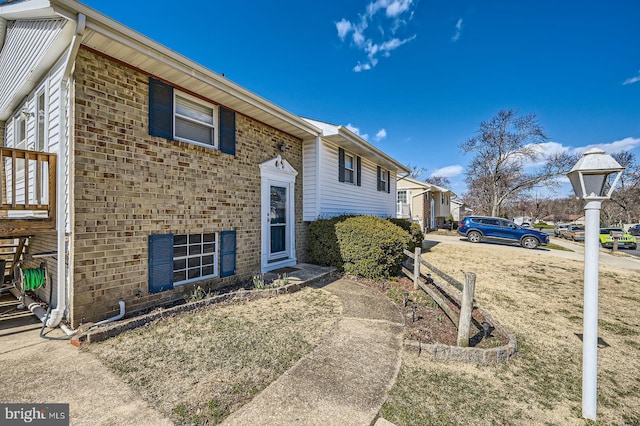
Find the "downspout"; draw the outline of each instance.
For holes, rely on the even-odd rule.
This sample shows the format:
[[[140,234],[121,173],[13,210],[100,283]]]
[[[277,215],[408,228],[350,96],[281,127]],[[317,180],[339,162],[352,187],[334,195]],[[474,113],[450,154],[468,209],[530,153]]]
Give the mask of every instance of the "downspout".
[[[61,83],[61,101],[67,105],[61,105],[60,122],[60,138],[58,158],[57,183],[56,227],[57,231],[57,251],[59,255],[57,259],[57,278],[56,307],[52,309],[49,319],[46,324],[47,327],[55,327],[59,325],[66,309],[67,281],[67,258],[68,252],[66,235],[67,233],[66,212],[67,205],[66,188],[67,171],[69,172],[69,182],[71,182],[71,170],[67,170],[67,145],[73,138],[73,126],[68,121],[67,108],[71,117],[71,112],[73,101],[69,96],[70,91],[68,87],[70,83],[72,73],[75,65],[75,61],[86,26],[86,18],[84,14],[78,13],[76,29],[71,41],[65,60],[65,65]],[[69,193],[71,199],[73,194]]]

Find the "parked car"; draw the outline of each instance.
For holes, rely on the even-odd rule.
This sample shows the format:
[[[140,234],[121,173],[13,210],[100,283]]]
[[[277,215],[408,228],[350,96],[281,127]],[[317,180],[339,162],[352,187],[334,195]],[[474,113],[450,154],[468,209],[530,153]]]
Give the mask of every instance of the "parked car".
[[[627,232],[631,235],[634,236],[640,236],[640,224],[637,224],[629,228]]]
[[[567,229],[563,234],[563,238],[569,239],[573,241],[584,241],[585,237],[585,235],[584,226],[574,225],[570,225]]]
[[[599,237],[602,247],[607,248],[613,248],[614,239],[611,234],[612,231],[618,233],[622,235],[622,237],[618,239],[618,248],[628,248],[634,250],[637,248],[637,240],[635,236],[629,234],[624,232],[621,228],[601,228]]]
[[[526,248],[533,249],[541,245],[547,245],[549,241],[549,235],[531,228],[524,228],[509,220],[494,217],[474,216],[468,216],[461,221],[458,228],[458,234],[464,236],[471,242],[476,243],[484,240],[504,242],[517,243]]]
[[[569,225],[557,225],[554,229],[554,236],[557,237],[562,237],[564,232],[567,230]]]

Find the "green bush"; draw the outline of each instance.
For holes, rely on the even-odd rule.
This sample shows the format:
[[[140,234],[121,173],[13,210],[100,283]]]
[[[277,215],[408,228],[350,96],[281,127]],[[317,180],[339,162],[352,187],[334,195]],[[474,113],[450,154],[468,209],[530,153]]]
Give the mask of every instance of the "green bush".
[[[335,223],[335,233],[344,265],[343,266],[344,271],[351,274],[373,279],[383,279],[397,276],[400,271],[402,261],[404,257],[403,250],[409,247],[410,236],[406,231],[387,220],[370,216],[361,216],[348,218],[339,222]]]
[[[353,216],[344,215],[328,219],[318,219],[310,224],[308,232],[308,261],[313,264],[324,266],[333,266],[342,271],[343,261],[341,256],[335,229],[335,225]]]
[[[412,222],[407,219],[393,218],[389,218],[388,220],[395,225],[400,227],[404,230],[409,234],[410,238],[409,244],[407,250],[414,252],[416,247],[422,247],[424,236],[420,228],[419,224]]]

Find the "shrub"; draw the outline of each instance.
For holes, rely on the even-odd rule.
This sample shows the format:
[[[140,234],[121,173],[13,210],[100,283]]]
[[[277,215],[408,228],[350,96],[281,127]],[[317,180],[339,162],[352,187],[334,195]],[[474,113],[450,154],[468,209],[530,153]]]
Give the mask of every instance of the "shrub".
[[[424,235],[420,228],[419,224],[412,222],[407,219],[393,218],[389,218],[388,220],[395,225],[400,227],[404,230],[409,234],[410,238],[409,244],[407,250],[413,252],[416,247],[422,247]]]
[[[360,216],[348,218],[335,224],[335,232],[344,266],[345,272],[373,279],[382,279],[397,276],[400,271],[402,261],[404,257],[403,250],[409,247],[409,234],[401,228],[384,219],[370,216]]]
[[[344,215],[328,219],[318,219],[310,224],[308,232],[308,258],[309,262],[315,264],[323,266],[333,266],[341,270],[343,266],[343,261],[341,256],[335,229],[335,225],[353,216]]]

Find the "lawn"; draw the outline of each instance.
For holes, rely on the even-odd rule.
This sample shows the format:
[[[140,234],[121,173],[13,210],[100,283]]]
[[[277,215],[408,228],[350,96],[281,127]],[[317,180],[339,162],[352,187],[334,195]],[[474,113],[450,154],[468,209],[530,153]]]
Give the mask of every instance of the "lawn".
[[[143,328],[125,333],[101,343],[89,345],[89,350],[111,369],[123,377],[151,406],[155,407],[177,424],[217,424],[280,376],[318,344],[340,315],[341,307],[336,298],[320,290],[307,288],[299,292],[268,299],[260,299],[249,302],[205,307],[195,311],[160,320]]]
[[[461,280],[465,271],[477,273],[476,300],[501,323],[517,335],[519,355],[507,363],[493,366],[466,365],[452,362],[436,362],[405,353],[397,382],[381,412],[384,418],[399,425],[486,424],[586,424],[581,417],[581,391],[582,345],[579,336],[582,332],[582,303],[583,263],[518,249],[509,250],[489,244],[468,246],[439,244],[424,255],[425,259]],[[602,344],[599,350],[598,423],[612,425],[639,425],[640,419],[640,320],[638,316],[640,299],[640,277],[630,272],[620,272],[602,267],[600,272],[599,311],[599,334]]]
[[[477,273],[476,298],[482,307],[518,337],[519,354],[507,363],[487,366],[435,361],[405,353],[397,380],[379,414],[397,425],[490,424],[527,425],[531,424],[582,425],[581,408],[582,310],[582,262],[554,257],[549,251],[535,251],[490,244],[450,244],[441,243],[424,254],[426,260],[461,281],[465,271]],[[206,307],[194,312],[177,315],[101,343],[89,346],[89,350],[127,381],[142,397],[177,424],[217,424],[267,386],[320,343],[342,314],[338,299],[321,290],[307,288],[297,293],[246,302]],[[599,336],[602,342],[599,352],[598,423],[609,425],[640,425],[640,332],[639,303],[640,275],[612,270],[602,266],[600,277]]]

